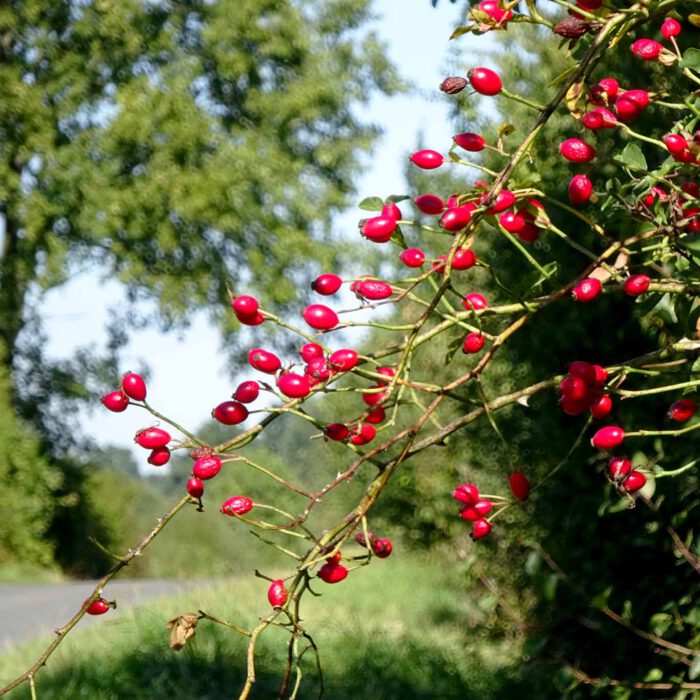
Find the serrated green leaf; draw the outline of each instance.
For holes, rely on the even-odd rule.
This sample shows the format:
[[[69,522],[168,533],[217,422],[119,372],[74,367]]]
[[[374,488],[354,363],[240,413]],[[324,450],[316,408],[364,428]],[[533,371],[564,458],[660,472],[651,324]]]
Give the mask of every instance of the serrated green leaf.
[[[696,71],[700,71],[700,49],[693,47],[686,50],[683,54],[682,59],[679,65],[682,68],[688,68]]]
[[[642,170],[647,171],[648,167],[646,159],[640,147],[634,143],[629,143],[625,147],[620,155],[614,158],[632,170]]]
[[[361,201],[358,205],[360,209],[367,211],[381,211],[384,205],[384,203],[382,199],[373,195],[372,197],[367,197]]]

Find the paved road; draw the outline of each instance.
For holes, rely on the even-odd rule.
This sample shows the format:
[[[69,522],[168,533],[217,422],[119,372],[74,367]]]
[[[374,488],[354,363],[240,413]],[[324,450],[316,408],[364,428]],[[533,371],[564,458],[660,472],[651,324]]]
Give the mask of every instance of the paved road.
[[[0,650],[33,637],[49,635],[68,621],[95,587],[97,581],[78,581],[58,584],[0,584]],[[124,580],[109,582],[107,599],[116,599],[119,607],[110,613],[110,618],[115,619],[137,605],[153,597],[181,592],[196,585],[201,585],[201,581],[151,580]],[[79,627],[88,624],[99,618],[85,616],[79,623]]]

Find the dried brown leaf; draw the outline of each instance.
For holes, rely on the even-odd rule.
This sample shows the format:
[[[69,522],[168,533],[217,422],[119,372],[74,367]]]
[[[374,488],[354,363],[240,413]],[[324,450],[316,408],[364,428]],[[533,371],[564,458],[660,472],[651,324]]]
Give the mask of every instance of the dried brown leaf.
[[[173,650],[177,651],[181,650],[189,639],[194,636],[197,624],[201,616],[191,613],[185,613],[177,617],[167,623],[167,627],[170,631],[169,640],[169,645]]]

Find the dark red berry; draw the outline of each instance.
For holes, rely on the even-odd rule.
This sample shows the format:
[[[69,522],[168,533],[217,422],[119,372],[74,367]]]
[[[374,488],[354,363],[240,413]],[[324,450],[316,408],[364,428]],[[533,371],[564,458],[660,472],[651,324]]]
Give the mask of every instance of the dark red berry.
[[[331,354],[329,358],[328,363],[333,370],[338,371],[348,371],[355,367],[359,360],[359,355],[355,350],[349,349],[340,349]]]
[[[640,117],[649,102],[649,93],[643,90],[630,90],[623,93],[616,98],[614,105],[615,111],[619,120],[625,122],[633,121]]]
[[[483,95],[492,96],[498,94],[502,89],[502,81],[498,74],[490,69],[481,67],[469,70],[467,77],[475,91]]]
[[[671,405],[668,411],[668,417],[677,422],[685,422],[692,418],[697,408],[697,402],[691,399],[684,398],[678,400]]]
[[[623,488],[630,493],[635,492],[643,488],[646,483],[647,479],[640,471],[632,470],[622,483]]]
[[[599,295],[602,289],[601,282],[595,278],[586,278],[577,284],[574,288],[572,293],[575,300],[584,303],[589,302]]]
[[[344,423],[333,423],[326,426],[325,435],[330,439],[336,441],[345,441],[350,435],[350,430]]]
[[[415,204],[420,211],[428,215],[436,215],[441,213],[445,207],[442,199],[436,195],[430,194],[424,194],[416,197],[414,201]]]
[[[650,279],[647,275],[637,274],[629,277],[624,281],[623,288],[625,294],[632,297],[636,297],[642,294],[648,290],[650,283]]]
[[[425,259],[425,254],[422,250],[413,248],[402,251],[399,257],[403,264],[410,268],[416,268],[421,267]]]
[[[329,379],[332,374],[325,357],[321,357],[310,360],[307,364],[305,370],[305,375],[311,386],[314,386]]]
[[[204,490],[204,486],[200,478],[196,477],[193,477],[188,480],[186,488],[189,495],[194,498],[200,498],[203,494]]]
[[[375,540],[372,544],[372,548],[375,555],[379,558],[386,558],[390,556],[393,550],[393,546],[391,541],[387,538],[380,538]]]
[[[485,139],[480,135],[475,133],[467,132],[468,133],[463,133],[453,136],[453,140],[457,145],[466,150],[472,152],[478,152],[484,149],[485,145]]]
[[[274,353],[258,348],[251,350],[248,354],[248,362],[253,368],[264,373],[273,374],[281,368],[281,361]]]
[[[410,157],[411,161],[417,166],[422,169],[435,169],[441,166],[444,161],[444,157],[439,152],[429,149],[424,149],[413,153]]]
[[[322,274],[311,283],[312,290],[322,295],[331,295],[338,291],[342,285],[342,280],[339,276],[332,274]]]
[[[123,376],[122,383],[122,390],[128,397],[137,401],[144,401],[147,393],[145,382],[141,376],[132,372],[128,372]]]
[[[222,504],[220,509],[222,513],[231,516],[238,515],[242,515],[250,511],[253,507],[253,503],[251,499],[243,496],[235,496],[228,499]]]
[[[146,449],[154,449],[165,446],[170,442],[171,438],[169,433],[162,429],[154,427],[150,427],[137,432],[135,438],[135,442]]]
[[[621,444],[624,440],[625,434],[622,428],[615,426],[607,426],[598,430],[594,435],[592,439],[592,445],[598,449],[607,451],[613,449]]]
[[[578,377],[583,380],[586,384],[590,385],[596,382],[596,371],[595,366],[590,363],[583,361],[574,361],[568,365],[567,369],[569,374],[575,377]]]
[[[192,472],[194,476],[202,480],[207,480],[212,478],[218,474],[221,469],[222,465],[220,458],[213,456],[208,456],[206,457],[201,457],[195,461]]]
[[[306,306],[303,316],[308,325],[317,330],[329,330],[337,326],[339,321],[337,315],[333,310],[326,306],[318,304]]]
[[[597,130],[613,128],[618,124],[615,116],[609,109],[602,107],[598,107],[584,114],[581,121],[583,126],[592,130]]]
[[[101,401],[106,408],[111,411],[117,413],[125,411],[129,404],[129,399],[122,390],[118,390],[110,393],[102,397]]]
[[[584,141],[580,139],[571,138],[564,141],[560,146],[560,153],[569,161],[577,163],[585,163],[589,162],[595,158],[596,150]]]
[[[446,94],[458,94],[468,85],[468,81],[462,77],[452,76],[444,79],[440,84],[439,89]]]
[[[303,360],[307,363],[314,359],[320,358],[324,358],[324,352],[323,348],[319,344],[313,343],[307,343],[302,346],[300,351],[300,355]]]
[[[516,200],[515,196],[510,190],[502,189],[496,196],[494,203],[486,210],[486,214],[493,215],[503,212],[513,206]]]
[[[608,470],[611,477],[618,479],[629,474],[631,470],[631,464],[630,460],[624,457],[614,457],[609,461]]]
[[[212,418],[225,425],[236,425],[245,421],[248,416],[248,410],[243,404],[236,401],[225,401],[216,406],[211,412]]]
[[[613,404],[610,395],[604,394],[594,400],[590,407],[591,414],[595,419],[599,420],[605,417],[611,412]]]
[[[375,424],[379,424],[383,422],[385,418],[385,411],[382,405],[378,405],[363,419],[368,423]]]
[[[486,536],[490,533],[492,529],[492,525],[488,520],[484,519],[479,519],[474,522],[471,536],[475,540],[480,539]]]
[[[485,343],[485,338],[481,333],[475,332],[470,332],[465,338],[463,345],[463,352],[466,354],[474,354],[479,352],[483,347]]]
[[[304,398],[310,393],[311,389],[308,379],[304,376],[293,373],[287,373],[279,376],[277,380],[277,385],[281,393],[287,397],[293,399]]]
[[[391,239],[391,235],[397,226],[396,220],[390,217],[382,216],[378,216],[365,220],[361,226],[361,232],[363,236],[376,243],[386,243]]]
[[[530,492],[530,483],[529,481],[522,471],[515,471],[509,477],[509,483],[510,489],[515,498],[521,501],[524,501],[528,499]]]
[[[499,221],[500,225],[507,231],[513,234],[517,234],[525,228],[526,220],[520,211],[508,211],[501,214]]]
[[[170,450],[166,447],[158,447],[160,448],[153,449],[147,461],[151,464],[155,466],[162,466],[166,464],[169,460],[171,455]]]
[[[574,176],[571,180],[568,187],[568,193],[571,203],[578,206],[589,201],[593,192],[593,187],[589,178],[585,175],[580,174]]]
[[[465,309],[475,311],[484,309],[488,307],[488,303],[486,299],[481,294],[477,293],[470,293],[464,296],[462,303]]]
[[[570,375],[567,375],[562,381],[559,386],[559,389],[562,395],[575,401],[583,400],[585,398],[589,396],[589,387],[587,383],[579,377]]]
[[[327,583],[331,584],[339,582],[345,579],[348,574],[347,568],[341,564],[335,563],[329,561],[320,568],[317,575],[322,580]]]
[[[90,603],[86,610],[87,614],[95,616],[97,615],[101,615],[109,611],[109,609],[114,606],[104,599],[105,598],[100,597]],[[87,599],[84,603],[84,606],[87,602]]]
[[[288,597],[288,593],[285,587],[282,579],[277,579],[271,583],[268,589],[268,601],[274,608],[281,607],[286,603]]]
[[[243,403],[252,403],[258,398],[260,390],[260,386],[258,382],[253,380],[249,380],[241,383],[234,392],[233,397],[236,401]]]
[[[358,446],[367,444],[373,440],[376,435],[376,429],[372,425],[364,423],[358,426],[353,432],[354,433],[351,438],[351,443]]]
[[[461,484],[452,492],[452,496],[469,507],[474,506],[479,498],[479,490],[474,484]]]
[[[235,298],[232,303],[232,307],[237,316],[239,315],[244,317],[255,316],[259,310],[259,303],[257,299],[248,295],[243,295]]]

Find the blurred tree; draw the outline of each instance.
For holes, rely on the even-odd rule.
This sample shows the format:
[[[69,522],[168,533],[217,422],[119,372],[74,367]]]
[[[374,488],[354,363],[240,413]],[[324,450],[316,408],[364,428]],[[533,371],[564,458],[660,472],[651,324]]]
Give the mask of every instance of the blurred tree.
[[[66,455],[76,435],[70,403],[101,389],[100,380],[115,382],[114,353],[127,338],[124,329],[154,323],[166,329],[187,324],[194,310],[205,307],[226,334],[233,330],[226,288],[262,290],[270,304],[289,305],[297,296],[296,271],[315,263],[329,266],[340,252],[329,234],[331,216],[346,204],[361,157],[372,146],[378,130],[362,119],[360,108],[376,89],[390,94],[397,86],[396,74],[371,30],[370,0],[185,0],[172,2],[83,0],[79,1],[16,0],[0,6],[0,375],[6,378],[17,414],[34,425],[45,446],[33,441],[37,469],[45,454]],[[101,360],[88,350],[57,364],[46,357],[41,311],[43,295],[87,268],[124,284],[129,304],[112,310],[110,356]],[[8,465],[0,462],[0,480],[12,480]]]

